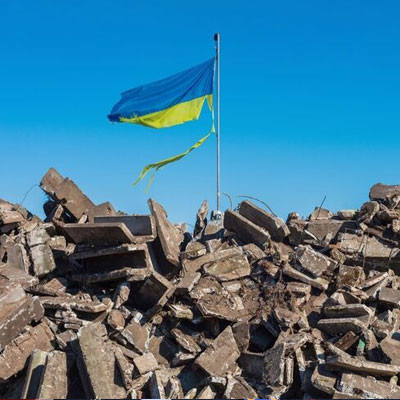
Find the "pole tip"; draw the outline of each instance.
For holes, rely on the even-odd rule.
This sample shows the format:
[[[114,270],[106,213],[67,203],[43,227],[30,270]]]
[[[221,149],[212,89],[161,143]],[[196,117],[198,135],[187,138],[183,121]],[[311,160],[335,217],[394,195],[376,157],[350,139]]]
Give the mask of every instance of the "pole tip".
[[[217,41],[219,39],[220,33],[218,32],[214,34],[214,40]]]

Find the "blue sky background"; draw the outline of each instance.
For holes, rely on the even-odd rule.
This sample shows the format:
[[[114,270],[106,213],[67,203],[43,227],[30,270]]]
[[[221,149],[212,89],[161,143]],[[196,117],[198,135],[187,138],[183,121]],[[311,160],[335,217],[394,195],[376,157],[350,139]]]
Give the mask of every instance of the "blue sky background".
[[[159,173],[149,193],[145,194],[145,184],[134,188],[132,184],[144,165],[181,152],[207,133],[210,126],[210,113],[204,110],[201,120],[158,131],[129,124],[110,124],[106,116],[123,91],[170,75],[207,60],[214,54],[213,32],[221,31],[221,90],[222,190],[234,197],[245,194],[264,200],[283,218],[293,209],[306,216],[326,196],[325,206],[333,210],[359,207],[368,197],[369,187],[376,182],[399,183],[400,129],[399,113],[400,105],[400,2],[392,0],[382,2],[366,0],[330,1],[326,0],[240,1],[153,1],[0,0],[0,135],[1,141],[0,196],[14,202],[21,201],[26,191],[52,166],[73,179],[95,203],[110,200],[116,208],[131,213],[148,213],[146,199],[151,196],[164,205],[173,221],[193,222],[195,212],[206,197],[215,208],[215,137],[181,162],[167,167]],[[44,196],[39,188],[34,188],[23,204],[41,216]],[[223,208],[230,206],[224,197]]]

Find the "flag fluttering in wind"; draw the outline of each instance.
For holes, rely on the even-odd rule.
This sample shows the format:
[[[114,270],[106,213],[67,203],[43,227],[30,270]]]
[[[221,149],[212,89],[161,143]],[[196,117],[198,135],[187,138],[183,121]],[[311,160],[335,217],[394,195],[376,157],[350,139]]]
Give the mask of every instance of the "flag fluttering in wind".
[[[121,94],[121,99],[112,109],[108,117],[111,122],[120,122],[138,124],[148,127],[157,128],[164,128],[198,119],[206,99],[212,111],[213,93],[214,69],[215,59],[213,58],[204,63],[182,72],[161,80],[126,91]],[[153,181],[155,174],[160,168],[172,162],[179,160],[196,148],[200,147],[211,134],[211,132],[182,153],[158,162],[147,165],[142,171],[135,184],[145,177],[152,168],[154,172],[149,184]]]

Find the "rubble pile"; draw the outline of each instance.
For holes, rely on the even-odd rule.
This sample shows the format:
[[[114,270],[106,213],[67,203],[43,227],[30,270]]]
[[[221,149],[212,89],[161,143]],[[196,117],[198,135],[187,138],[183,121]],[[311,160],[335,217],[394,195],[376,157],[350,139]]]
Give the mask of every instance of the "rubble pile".
[[[234,210],[227,210],[221,219],[207,220],[208,203],[202,202],[192,236],[184,226],[170,223],[164,208],[153,200],[149,200],[150,215],[129,215],[115,211],[110,203],[95,205],[73,181],[50,168],[39,184],[49,197],[43,207],[47,218],[43,221],[19,206],[0,199],[0,398],[272,398],[400,398],[400,348],[400,186],[373,185],[368,200],[359,210],[342,210],[334,214],[319,206],[306,220],[291,212],[286,222],[245,200]]]

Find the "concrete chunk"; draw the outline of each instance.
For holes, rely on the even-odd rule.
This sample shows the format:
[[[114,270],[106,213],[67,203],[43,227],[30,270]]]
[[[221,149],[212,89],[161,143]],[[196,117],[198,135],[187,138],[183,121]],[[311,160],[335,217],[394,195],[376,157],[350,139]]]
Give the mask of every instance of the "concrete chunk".
[[[146,241],[153,240],[156,236],[156,230],[155,223],[154,219],[152,215],[116,215],[112,216],[108,215],[106,216],[98,216],[94,217],[94,223],[124,223],[136,240]]]
[[[6,264],[6,266],[0,268],[0,276],[12,282],[21,284],[24,289],[30,288],[29,287],[37,285],[39,282],[38,278],[30,275],[27,273],[17,268],[14,268]]]
[[[43,296],[39,298],[41,303],[45,309],[50,309],[67,310],[71,309],[73,310],[94,313],[105,311],[107,308],[106,304],[96,301],[84,300],[74,296],[68,297],[51,297]]]
[[[164,386],[163,385],[161,376],[160,371],[154,371],[154,372],[150,378],[149,385],[149,391],[152,399],[162,399],[166,398]]]
[[[92,220],[95,215],[113,215],[115,212],[111,204],[107,202],[96,206],[79,188],[71,179],[67,178],[64,179],[54,168],[50,168],[40,182],[40,187],[55,201],[62,204],[63,207],[78,221],[85,213]]]
[[[121,333],[121,337],[124,339],[138,351],[141,353],[145,353],[147,350],[149,337],[149,333],[145,326],[142,326],[140,323],[133,320],[126,327]]]
[[[2,308],[10,304],[18,302],[22,300],[26,297],[25,291],[19,283],[10,282],[6,280],[0,280],[0,313]]]
[[[254,243],[263,249],[269,241],[270,237],[269,233],[249,220],[243,216],[236,212],[231,210],[227,210],[224,215],[224,227],[228,230],[237,234],[238,236],[245,244],[250,243]]]
[[[299,247],[296,253],[297,260],[303,269],[310,273],[316,277],[320,277],[323,273],[329,269],[331,265],[335,265],[335,262],[317,251],[313,250],[311,246],[299,246]]]
[[[184,270],[188,273],[192,273],[197,272],[200,268],[206,264],[224,260],[235,257],[244,253],[241,247],[233,247],[226,249],[219,249],[211,253],[208,253],[200,257],[193,260],[184,260],[183,264]]]
[[[176,328],[175,328],[171,330],[171,333],[179,345],[180,345],[188,352],[197,354],[197,353],[201,352],[201,348],[200,347],[193,338],[189,335]]]
[[[317,238],[318,240],[323,241],[327,236],[334,240],[337,236],[339,232],[343,232],[347,229],[356,229],[357,225],[356,221],[349,221],[329,219],[325,219],[323,220],[317,220],[309,221],[307,225],[306,230]]]
[[[53,347],[51,343],[54,338],[54,336],[48,325],[44,321],[37,326],[28,328],[25,333],[24,333],[12,341],[4,350],[0,355],[0,382],[5,381],[24,368],[26,361],[33,350],[51,351]]]
[[[148,204],[155,221],[158,235],[160,240],[162,249],[164,253],[165,257],[172,265],[177,266],[180,264],[180,246],[183,240],[183,235],[173,224],[169,222],[167,218],[167,214],[164,208],[159,204],[153,200],[149,198]]]
[[[48,353],[44,351],[38,350],[34,350],[30,357],[28,366],[21,398],[23,399],[27,399],[40,398],[37,396],[44,367],[46,363]]]
[[[73,241],[75,243],[83,243],[93,245],[117,245],[127,243],[134,243],[136,240],[124,223],[90,223],[82,224],[78,223],[76,224],[65,224],[63,228],[68,235]]]
[[[253,398],[257,398],[257,393],[246,381],[246,380],[239,376],[235,377],[235,378],[228,376],[227,383],[224,394],[224,398],[228,399]]]
[[[337,287],[340,288],[344,286],[352,286],[357,287],[365,278],[364,271],[362,267],[354,266],[340,265],[339,270],[337,276]]]
[[[7,262],[8,266],[28,273],[31,264],[29,256],[23,244],[19,243],[16,243],[7,250]]]
[[[265,384],[269,386],[276,387],[284,385],[285,374],[285,361],[286,343],[280,343],[271,349],[267,350],[264,356],[264,366],[262,376],[262,380]]]
[[[283,220],[267,212],[246,200],[246,201],[241,202],[239,209],[239,214],[246,218],[255,224],[265,229],[270,234],[272,239],[276,241],[281,241],[290,234],[289,229]]]
[[[107,340],[107,333],[104,325],[97,323],[93,323],[80,329],[78,333],[78,344],[77,349],[79,353],[79,372],[88,398],[105,398],[110,399],[126,397],[126,391],[122,386],[122,382],[118,382],[115,375],[116,367],[116,361],[112,345]]]
[[[355,357],[347,356],[346,357],[342,356],[335,355],[333,356],[328,356],[326,362],[328,367],[333,369],[343,371],[343,369],[359,373],[376,376],[392,376],[396,375],[400,373],[400,366],[397,366],[386,364],[363,360]]]
[[[239,358],[240,354],[239,350],[233,335],[232,329],[229,325],[210,345],[196,360],[195,364],[199,366],[203,371],[212,376],[223,376],[226,372],[231,371],[235,367],[236,361]]]
[[[68,387],[67,374],[68,370],[67,361],[67,354],[60,351],[54,351],[49,353],[48,352],[46,363],[42,375],[39,389],[37,393],[34,397],[38,399],[63,399],[67,397],[68,391]]]
[[[44,311],[38,297],[25,297],[17,302],[10,303],[0,308],[0,351],[21,333],[27,324],[28,324],[32,321],[38,321],[44,316]]]
[[[52,250],[47,244],[40,244],[31,248],[30,251],[33,263],[33,270],[35,276],[41,277],[55,270],[56,266]]]
[[[343,373],[340,380],[339,387],[342,392],[355,396],[358,398],[369,399],[373,398],[394,399],[398,399],[400,396],[400,387],[396,385],[393,385],[385,381],[377,380],[372,377],[363,377],[355,374]],[[348,398],[347,396],[342,398]]]
[[[313,373],[311,377],[311,381],[314,387],[321,391],[332,395],[335,391],[335,387],[337,379],[337,376],[326,370],[324,365],[321,364],[316,366]]]
[[[98,248],[75,252],[68,257],[72,261],[78,261],[87,268],[88,272],[93,272],[97,273],[118,269],[128,268],[153,270],[148,247],[146,244],[122,244],[124,245],[102,248]]]
[[[369,196],[370,200],[375,201],[382,201],[384,202],[389,200],[395,196],[400,196],[400,185],[386,185],[381,183],[377,183],[370,188]]]
[[[400,360],[399,356],[400,352],[400,341],[396,339],[399,335],[398,332],[394,334],[393,333],[392,337],[388,336],[382,340],[379,344],[379,347],[386,358],[391,364],[400,366]]]
[[[15,206],[8,202],[0,199],[0,232],[6,233],[10,231],[15,228],[25,220],[21,213],[17,211]]]
[[[288,276],[289,276],[294,279],[298,280],[304,283],[311,285],[311,286],[321,290],[325,290],[329,287],[329,282],[326,280],[322,278],[312,278],[306,275],[295,269],[288,264],[285,264],[283,269],[283,273]]]
[[[140,375],[144,375],[148,372],[153,371],[158,368],[158,363],[153,354],[151,353],[146,353],[141,356],[136,357],[133,361],[134,364],[138,371]]]
[[[238,255],[238,256],[231,258],[210,263],[203,266],[204,272],[209,275],[213,276],[220,281],[228,281],[242,278],[246,276],[250,275],[250,265],[245,255]]]
[[[172,287],[171,283],[159,273],[155,272],[147,279],[139,290],[135,299],[136,303],[141,307],[145,309],[149,309],[158,303],[158,302]]]
[[[359,333],[363,331],[363,330],[367,328],[366,324],[360,320],[356,318],[330,318],[328,319],[322,319],[318,321],[317,325],[319,329],[327,333],[332,335],[339,334],[344,334],[349,331],[353,331],[355,333]]]
[[[387,288],[383,287],[385,288],[380,289],[378,296],[378,301],[385,304],[395,307],[400,307],[400,290],[390,289],[392,288]]]
[[[367,316],[369,320],[372,317],[374,313],[372,309],[363,304],[347,304],[345,305],[339,305],[327,307],[326,306],[324,310],[325,314],[328,318],[339,318],[354,317],[358,317]]]

